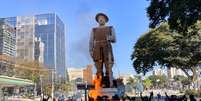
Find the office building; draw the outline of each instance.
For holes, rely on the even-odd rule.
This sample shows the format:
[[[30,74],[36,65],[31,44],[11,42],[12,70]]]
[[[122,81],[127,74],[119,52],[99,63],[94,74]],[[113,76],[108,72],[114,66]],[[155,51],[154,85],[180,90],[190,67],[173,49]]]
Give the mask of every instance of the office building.
[[[16,19],[17,19],[16,22],[16,57],[21,59],[24,60],[28,61],[32,61],[34,60],[34,56],[35,36],[34,34],[35,30],[35,26],[34,17],[32,16],[17,16]]]
[[[76,68],[68,67],[67,72],[68,70],[69,81],[72,81],[78,79],[82,79],[83,81],[83,70],[85,69],[81,68]]]
[[[93,65],[89,64],[91,65],[87,65],[87,69],[86,67],[83,71],[83,82],[90,84],[94,83],[93,82],[93,72],[92,68],[93,70]]]
[[[17,47],[17,51],[16,53],[17,57],[28,60],[35,60],[36,58],[42,61],[44,61],[44,64],[50,69],[54,69],[56,70],[56,74],[60,75],[65,76],[65,35],[64,24],[60,18],[54,13],[49,13],[47,14],[41,14],[30,16],[24,16],[10,17],[6,18],[10,24],[11,24],[16,27],[17,31],[16,32],[17,44],[16,49]],[[44,43],[44,53],[40,55],[44,55],[44,59],[38,58],[37,51],[35,54],[35,40],[36,38],[40,38],[42,43]]]
[[[184,72],[180,69],[179,69],[172,67],[168,69],[167,72],[168,72],[167,75],[168,73],[168,78],[171,79],[173,79],[175,75],[176,77],[178,75],[182,76],[186,76]]]
[[[153,72],[153,75],[157,75],[162,76],[160,75],[165,75],[165,70],[160,68],[157,69],[156,68]]]
[[[35,45],[34,50],[35,48],[34,53],[34,59],[35,61],[40,63],[44,63],[44,44],[41,40],[41,38],[35,38]]]
[[[4,59],[8,57],[8,58],[10,57],[11,58],[15,56],[15,54],[16,48],[15,50],[16,43],[15,43],[16,41],[15,28],[11,25],[9,23],[8,24],[6,20],[2,19],[0,21],[0,57],[1,55],[0,62],[0,74],[2,74],[7,75],[4,73],[8,73],[7,72],[10,68],[7,67],[11,67],[9,66],[13,64],[13,62],[8,60],[9,59]]]

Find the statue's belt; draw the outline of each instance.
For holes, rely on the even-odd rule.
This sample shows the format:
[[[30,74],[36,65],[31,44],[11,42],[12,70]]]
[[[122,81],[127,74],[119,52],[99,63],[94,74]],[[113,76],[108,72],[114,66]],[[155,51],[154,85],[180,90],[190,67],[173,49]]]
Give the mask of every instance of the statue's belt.
[[[98,43],[109,43],[109,41],[107,40],[100,40],[96,41],[96,40],[93,42]]]

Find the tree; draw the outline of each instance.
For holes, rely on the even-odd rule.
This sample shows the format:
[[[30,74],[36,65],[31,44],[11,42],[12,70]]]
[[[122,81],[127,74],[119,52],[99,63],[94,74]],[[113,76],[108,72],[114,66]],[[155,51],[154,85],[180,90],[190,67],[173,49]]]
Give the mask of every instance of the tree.
[[[182,69],[188,77],[194,81],[197,79],[196,72],[199,67],[198,65],[201,63],[201,23],[199,20],[196,24],[189,27],[188,32],[186,35],[177,32],[170,29],[168,24],[163,24],[156,28],[151,30],[140,37],[134,47],[134,51],[131,56],[131,58],[133,61],[133,65],[137,73],[145,73],[151,70],[156,66],[161,66],[161,68],[166,67],[171,68],[169,67],[174,67]]]
[[[172,78],[177,82],[181,82],[180,81],[186,78],[185,76],[181,75],[177,75]]]
[[[156,87],[161,86],[159,87],[164,86],[165,86],[165,85],[167,81],[167,76],[163,75],[152,75],[148,77],[149,81],[150,79],[154,87]]]
[[[51,71],[48,70],[46,66],[45,68],[45,65],[39,63],[34,61],[30,61],[22,60],[18,59],[18,61],[16,61],[15,66],[15,76],[18,77],[25,79],[27,79],[31,80],[36,83],[40,82],[40,76],[43,75],[43,78],[48,78]]]
[[[199,0],[149,0],[151,1],[149,6],[147,9],[147,13],[149,17],[150,21],[150,26],[151,28],[155,28],[157,26],[161,24],[161,22],[165,22],[167,21],[170,26],[171,29],[175,29],[178,31],[185,32],[183,33],[187,32],[188,28],[192,25],[194,25],[197,21],[201,19],[201,1]]]
[[[148,78],[147,78],[143,80],[143,84],[145,87],[145,88],[149,89],[152,85],[152,80],[151,80]]]
[[[37,82],[39,81],[40,75],[42,75],[46,77],[48,77],[49,71],[45,65],[37,62],[35,61],[29,61],[18,58],[5,55],[0,55],[0,62],[7,63],[5,66],[5,68],[9,68],[11,70],[9,71],[7,70],[6,72],[13,74],[10,76],[20,77],[20,78],[32,80],[32,81]]]
[[[127,81],[127,85],[132,85],[133,87],[136,83],[137,82],[135,78],[131,77],[129,77]]]
[[[137,76],[132,77],[130,76],[127,80],[127,82],[125,88],[126,92],[133,93],[134,93],[134,88],[136,87],[137,81],[141,79],[141,77],[136,75]]]
[[[188,77],[183,76],[179,75],[175,75],[177,76],[174,76],[174,80],[177,82],[179,82],[184,86],[185,85],[189,85],[191,83],[189,79],[188,78]]]
[[[72,91],[73,90],[73,86],[74,84],[70,82],[65,82],[67,83],[56,83],[55,86],[55,91],[58,91],[64,94],[69,94],[71,90]]]
[[[19,78],[31,80],[36,84],[36,89],[38,93],[40,92],[41,94],[41,82],[40,78],[42,77],[43,84],[42,85],[44,89],[44,93],[48,94],[52,91],[51,90],[49,86],[51,86],[50,79],[49,77],[51,77],[50,74],[52,73],[45,65],[35,61],[30,61],[18,58],[5,55],[0,55],[0,69],[2,69],[2,65],[1,62],[7,63],[8,64],[3,67],[6,68],[6,72],[4,74],[8,75],[9,76],[13,76]]]
[[[7,55],[0,55],[0,75],[3,75],[10,76],[10,77],[14,75],[14,62],[10,59],[12,59],[12,57]]]
[[[173,38],[173,34],[170,34],[169,32],[168,25],[166,24],[163,25],[162,24],[159,28],[150,30],[148,33],[146,33],[139,38],[136,43],[134,47],[134,51],[131,56],[131,58],[133,61],[133,65],[137,73],[141,73],[145,74],[147,72],[152,70],[154,66],[159,65],[163,66],[168,64],[169,61],[165,59],[171,54],[170,49],[168,52],[167,50],[170,45],[169,44],[173,42],[175,39]]]

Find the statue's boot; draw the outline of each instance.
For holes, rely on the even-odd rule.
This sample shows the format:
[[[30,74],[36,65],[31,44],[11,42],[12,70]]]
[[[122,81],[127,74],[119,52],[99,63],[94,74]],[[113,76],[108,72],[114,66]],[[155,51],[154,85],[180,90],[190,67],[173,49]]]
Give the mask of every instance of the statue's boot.
[[[112,71],[112,65],[111,64],[107,64],[106,67],[106,73],[107,83],[108,81],[107,85],[109,88],[113,86],[113,82]]]
[[[102,82],[100,84],[100,87],[102,87],[102,83],[103,75],[103,63],[100,61],[99,61],[95,63],[97,70],[97,71],[96,75],[98,80],[101,80],[98,82]]]

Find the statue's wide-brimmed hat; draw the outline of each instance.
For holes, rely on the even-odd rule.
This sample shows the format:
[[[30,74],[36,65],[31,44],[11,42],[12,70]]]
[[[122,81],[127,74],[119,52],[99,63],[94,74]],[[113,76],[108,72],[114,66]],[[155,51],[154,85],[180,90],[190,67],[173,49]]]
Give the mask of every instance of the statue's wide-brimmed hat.
[[[98,13],[95,18],[98,23],[98,17],[100,16],[104,16],[104,17],[107,23],[109,20],[109,19],[107,15],[103,13]]]

